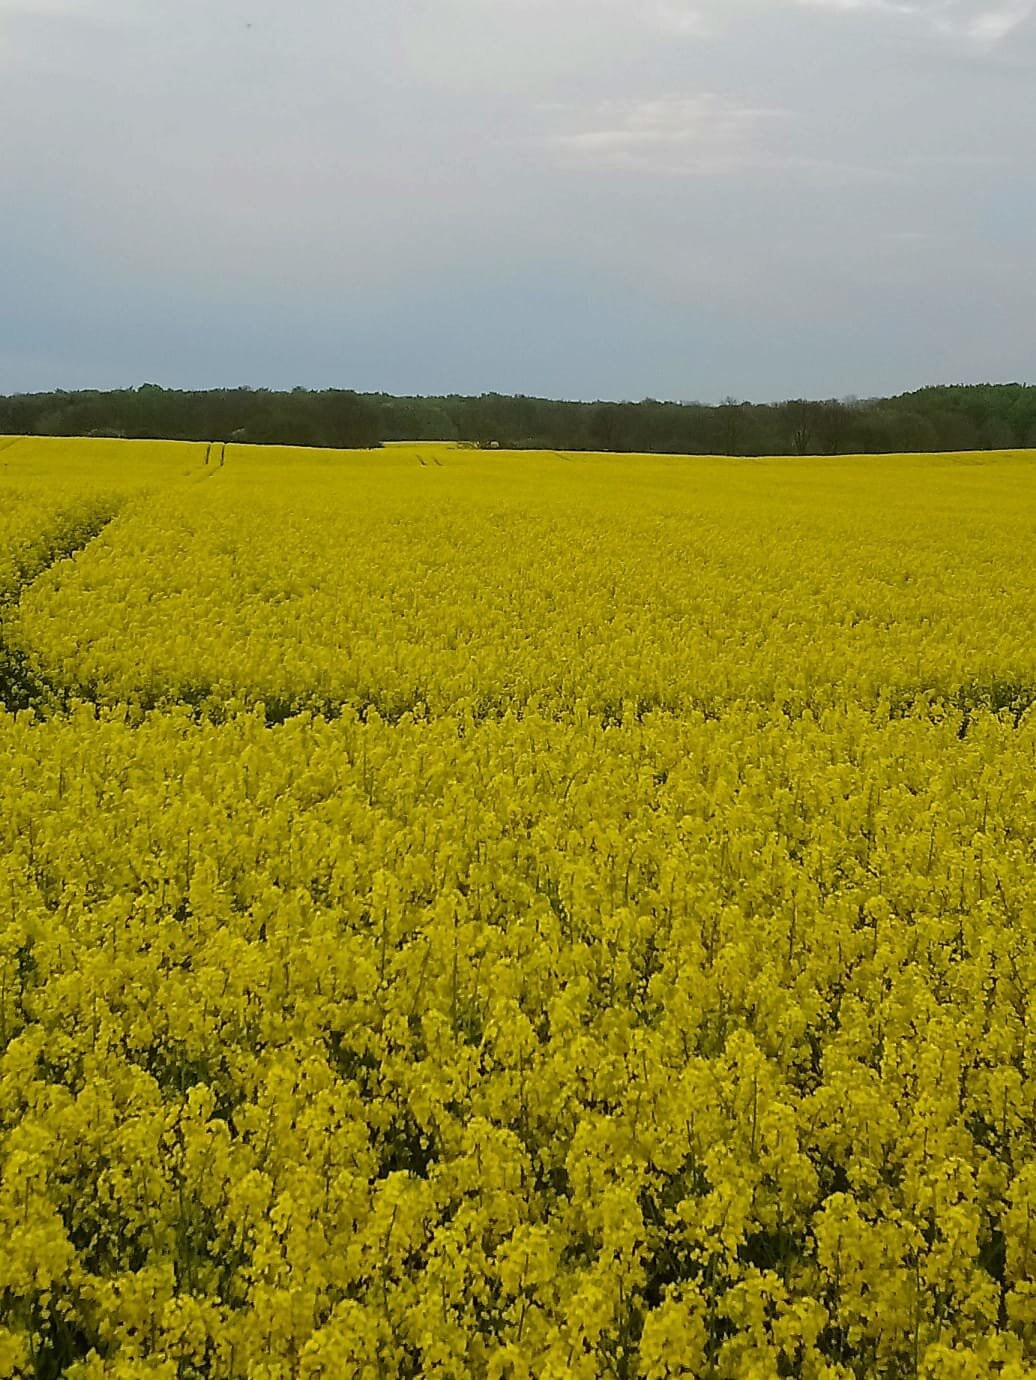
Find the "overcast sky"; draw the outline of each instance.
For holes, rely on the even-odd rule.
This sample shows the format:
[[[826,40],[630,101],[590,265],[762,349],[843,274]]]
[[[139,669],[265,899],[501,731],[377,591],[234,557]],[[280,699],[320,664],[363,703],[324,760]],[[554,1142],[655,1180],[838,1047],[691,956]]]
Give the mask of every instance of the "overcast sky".
[[[1036,0],[364,0],[0,0],[0,392],[155,382],[175,386],[339,386],[405,392],[523,392],[583,398],[692,398],[874,395],[941,381],[1036,380]]]

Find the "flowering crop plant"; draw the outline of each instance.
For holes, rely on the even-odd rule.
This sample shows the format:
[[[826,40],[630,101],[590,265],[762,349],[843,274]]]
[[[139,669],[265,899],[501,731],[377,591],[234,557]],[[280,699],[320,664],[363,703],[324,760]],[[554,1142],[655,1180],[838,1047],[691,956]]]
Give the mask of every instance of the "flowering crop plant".
[[[495,452],[421,444],[345,453],[140,442],[20,439],[0,455],[0,1377],[145,1377],[699,1377],[703,1380],[976,1380],[1036,1377],[1036,458],[1024,453],[772,460]]]

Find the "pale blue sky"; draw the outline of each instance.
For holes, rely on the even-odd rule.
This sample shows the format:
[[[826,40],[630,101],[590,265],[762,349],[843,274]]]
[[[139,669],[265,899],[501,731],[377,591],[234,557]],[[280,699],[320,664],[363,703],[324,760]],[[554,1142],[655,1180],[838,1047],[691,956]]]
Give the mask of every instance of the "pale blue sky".
[[[518,391],[572,397],[766,398],[884,393],[938,381],[1036,379],[1036,4],[1022,0],[639,0],[296,0],[0,0],[0,391],[161,383],[173,386],[346,386],[402,392]]]

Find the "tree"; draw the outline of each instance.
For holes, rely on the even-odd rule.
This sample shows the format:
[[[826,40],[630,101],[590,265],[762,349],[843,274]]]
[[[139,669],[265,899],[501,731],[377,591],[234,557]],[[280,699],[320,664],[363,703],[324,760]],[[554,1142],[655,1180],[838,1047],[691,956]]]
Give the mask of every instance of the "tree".
[[[729,396],[724,398],[719,407],[721,447],[722,453],[731,456],[740,454],[742,446],[743,417],[742,404],[735,397]]]
[[[789,453],[804,455],[808,453],[814,448],[815,418],[815,409],[819,406],[804,399],[796,399],[783,404],[780,409],[788,444]]]

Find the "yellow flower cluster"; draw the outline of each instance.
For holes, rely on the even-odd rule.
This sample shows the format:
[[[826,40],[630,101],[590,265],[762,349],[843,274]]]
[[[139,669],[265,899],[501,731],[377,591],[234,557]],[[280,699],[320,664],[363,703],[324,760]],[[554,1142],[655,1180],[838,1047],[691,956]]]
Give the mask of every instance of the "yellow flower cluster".
[[[0,713],[0,1375],[101,1377],[575,1377],[1028,1380],[1036,1374],[1036,714],[1030,561],[1036,470],[1023,458],[769,463],[492,455],[414,446],[364,458],[231,449],[221,471],[182,449],[153,480],[124,458],[126,505],[97,542],[42,576],[4,617],[5,635],[52,685],[95,697],[58,713]]]

